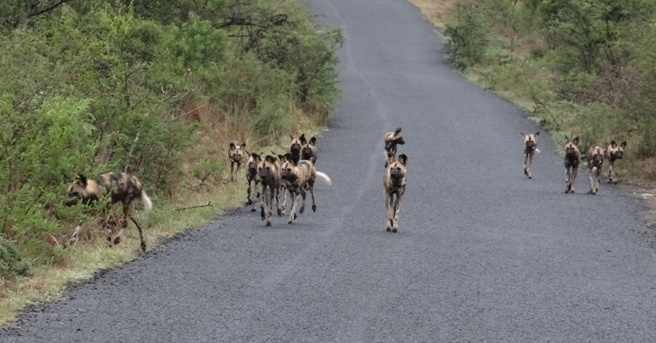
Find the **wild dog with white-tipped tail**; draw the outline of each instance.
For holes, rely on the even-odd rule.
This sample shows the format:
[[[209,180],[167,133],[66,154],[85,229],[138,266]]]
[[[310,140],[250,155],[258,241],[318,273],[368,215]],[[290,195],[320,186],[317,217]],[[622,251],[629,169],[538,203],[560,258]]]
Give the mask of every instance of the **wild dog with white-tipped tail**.
[[[310,192],[312,199],[312,209],[315,213],[317,208],[315,201],[314,190],[315,179],[318,179],[328,185],[333,185],[330,177],[323,172],[317,171],[313,163],[308,160],[300,160],[297,165],[293,165],[293,157],[288,154],[282,165],[281,176],[286,188],[289,192],[291,198],[290,213],[290,218],[287,224],[292,224],[297,217],[296,210],[297,202],[297,198],[300,194],[302,198],[302,204],[298,214],[303,214],[305,206],[306,190]]]

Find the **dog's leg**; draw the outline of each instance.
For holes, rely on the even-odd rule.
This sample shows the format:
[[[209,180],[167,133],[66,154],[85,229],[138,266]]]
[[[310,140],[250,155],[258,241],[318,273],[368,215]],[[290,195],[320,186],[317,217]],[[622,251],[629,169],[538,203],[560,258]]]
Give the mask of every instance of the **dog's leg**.
[[[290,211],[290,215],[289,219],[288,224],[293,224],[293,222],[296,218],[296,211],[297,197],[297,193],[291,190],[289,190],[289,194],[291,199]]]
[[[596,167],[595,168],[595,181],[594,194],[598,193],[599,182],[600,180],[601,169]]]
[[[575,193],[575,182],[578,172],[578,166],[577,166],[572,167],[572,168],[570,180],[570,193]]]
[[[302,203],[301,207],[299,211],[299,214],[303,214],[304,213],[306,197],[306,192],[303,188],[299,188],[302,199]]]
[[[608,183],[613,183],[617,184],[617,180],[616,180],[614,171],[613,167],[614,165],[614,161],[610,161],[609,159],[609,168],[608,179]]]
[[[398,219],[400,211],[400,207],[401,201],[403,197],[404,191],[402,188],[401,190],[397,192],[396,199],[394,203],[394,215],[392,232],[396,233],[398,230]]]
[[[527,167],[528,157],[529,159],[529,155],[530,154],[526,153],[525,154],[524,169],[523,167],[524,173],[525,175],[530,178],[530,173]]]
[[[592,167],[594,168],[588,168],[589,181],[590,185],[590,189],[588,193],[589,194],[595,194],[594,185],[594,179],[593,174],[595,173],[596,169],[596,167]]]
[[[392,194],[387,190],[385,190],[386,213],[386,231],[390,232],[393,226],[393,194]]]
[[[570,192],[571,187],[570,180],[570,167],[566,167],[565,178],[565,192],[566,194]]]
[[[272,206],[274,194],[275,191],[269,186],[267,186],[264,191],[266,204],[265,203],[266,211],[266,222],[267,220],[266,226],[269,227],[272,225],[271,220]]]
[[[261,220],[263,220],[263,222],[266,218],[265,210],[266,194],[266,190],[267,188],[263,183],[262,188],[260,201],[261,207]]]
[[[283,185],[281,185],[281,192],[282,200],[281,211],[281,215],[283,216],[285,215],[287,200],[287,187]]]
[[[146,251],[146,244],[143,233],[143,230],[141,226],[137,220],[132,216],[130,216],[130,218],[136,226],[138,230],[141,244],[142,251],[145,253]]]
[[[234,182],[234,173],[233,175],[234,166],[235,162],[231,160],[230,164],[231,168],[230,172],[231,178],[231,182]]]
[[[284,193],[280,193],[285,191],[284,190],[282,187],[283,186],[280,186],[276,188],[276,199],[277,213],[279,217],[282,216],[283,212],[282,214],[281,202],[280,197],[283,196],[284,198]]]
[[[310,192],[312,200],[312,211],[315,212],[316,212],[317,207],[315,202],[314,189],[314,180],[312,180],[308,182],[308,191]]]

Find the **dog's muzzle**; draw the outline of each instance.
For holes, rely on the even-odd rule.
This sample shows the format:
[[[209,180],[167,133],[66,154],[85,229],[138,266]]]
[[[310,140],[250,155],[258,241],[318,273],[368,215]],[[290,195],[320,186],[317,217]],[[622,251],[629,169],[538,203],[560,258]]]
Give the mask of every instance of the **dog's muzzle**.
[[[603,157],[600,155],[596,155],[593,157],[592,166],[594,167],[601,168],[603,163]]]
[[[536,146],[535,142],[531,141],[527,141],[525,145],[525,149],[526,153],[530,153],[536,150]]]
[[[290,153],[294,156],[299,156],[301,148],[302,147],[298,144],[292,144],[290,147]]]
[[[613,158],[616,159],[622,159],[623,153],[622,151],[618,151],[613,153],[612,154]]]

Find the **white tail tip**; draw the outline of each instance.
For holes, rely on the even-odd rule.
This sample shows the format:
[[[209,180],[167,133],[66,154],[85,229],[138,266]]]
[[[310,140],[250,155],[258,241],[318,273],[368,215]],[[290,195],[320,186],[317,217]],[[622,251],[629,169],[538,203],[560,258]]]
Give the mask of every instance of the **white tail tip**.
[[[332,185],[332,182],[329,176],[322,172],[316,171],[316,176],[320,179],[325,183],[328,185]]]
[[[142,191],[141,195],[141,199],[147,212],[151,210],[152,210],[152,202],[150,198],[148,196],[145,191]]]

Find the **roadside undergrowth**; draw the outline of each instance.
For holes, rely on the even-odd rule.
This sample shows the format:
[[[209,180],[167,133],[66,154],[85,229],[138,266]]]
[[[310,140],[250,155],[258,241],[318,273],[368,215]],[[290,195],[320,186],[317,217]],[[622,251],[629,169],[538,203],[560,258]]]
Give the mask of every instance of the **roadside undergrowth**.
[[[149,252],[170,238],[191,229],[201,227],[220,217],[228,210],[245,205],[247,189],[244,163],[234,182],[230,182],[230,167],[228,161],[228,144],[235,139],[245,141],[249,151],[267,154],[272,152],[283,153],[286,149],[284,137],[279,144],[271,144],[268,137],[252,140],[253,135],[246,125],[226,115],[221,115],[208,105],[198,104],[184,107],[189,121],[197,121],[198,127],[199,143],[191,149],[183,163],[184,175],[180,188],[184,190],[175,194],[165,201],[154,199],[154,208],[150,213],[134,212],[144,226],[144,233]],[[89,279],[102,270],[118,267],[142,255],[138,233],[134,224],[130,223],[127,229],[123,231],[121,243],[113,247],[106,244],[104,235],[98,234],[71,247],[56,247],[60,262],[37,270],[29,277],[0,278],[0,325],[11,323],[19,312],[27,306],[34,303],[59,299],[70,283]],[[309,137],[320,133],[322,127],[301,110],[293,110],[294,125],[289,133],[295,136],[305,133]],[[259,217],[253,216],[253,226],[261,225]]]

